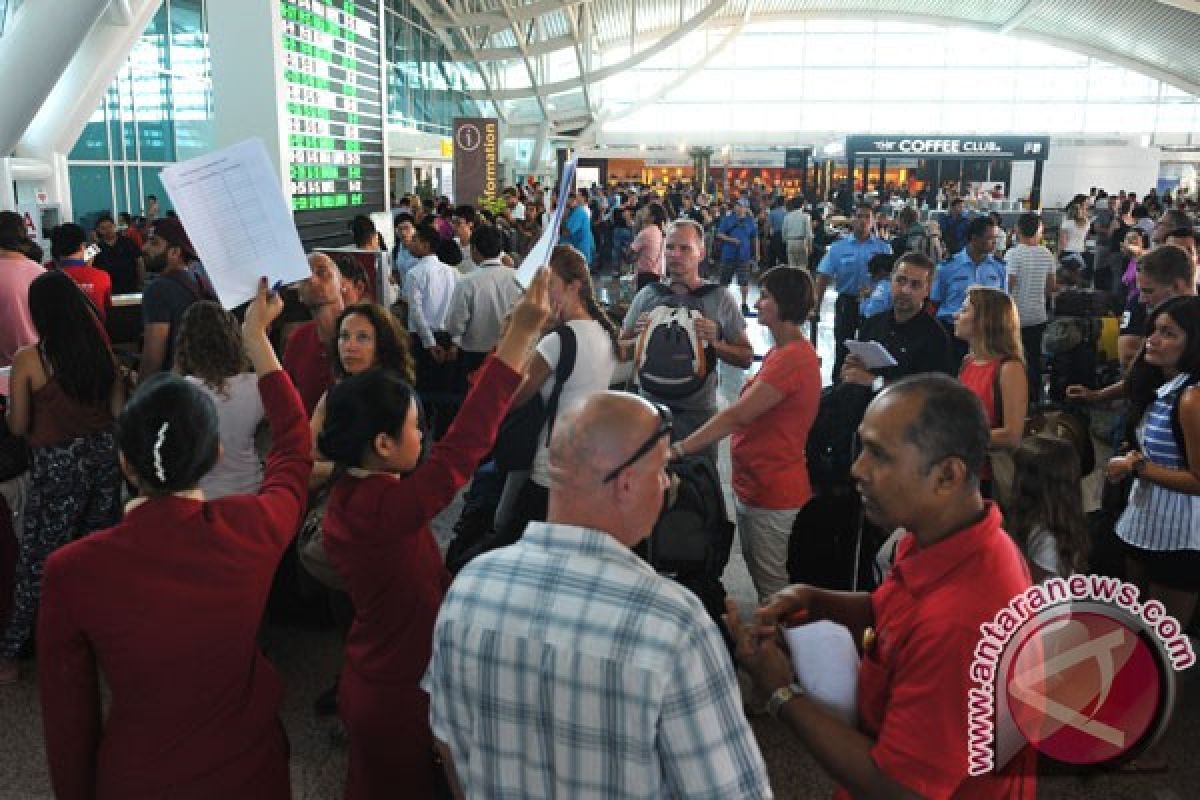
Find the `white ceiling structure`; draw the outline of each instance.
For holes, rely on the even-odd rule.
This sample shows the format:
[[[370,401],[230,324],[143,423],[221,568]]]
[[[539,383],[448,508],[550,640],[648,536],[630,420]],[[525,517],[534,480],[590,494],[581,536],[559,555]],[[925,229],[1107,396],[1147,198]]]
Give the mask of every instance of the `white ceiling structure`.
[[[652,57],[693,31],[708,29],[727,34],[710,38],[707,52],[698,52],[691,73],[702,68],[749,23],[819,18],[891,20],[1008,34],[1088,55],[1150,76],[1196,96],[1200,93],[1200,0],[422,0],[421,5],[433,29],[444,32],[456,59],[480,68],[486,86],[474,93],[479,100],[490,100],[509,125],[509,136],[538,136],[549,126],[551,137],[587,143],[611,112],[598,104],[594,84]],[[640,105],[662,98],[674,87],[668,84],[643,100]]]

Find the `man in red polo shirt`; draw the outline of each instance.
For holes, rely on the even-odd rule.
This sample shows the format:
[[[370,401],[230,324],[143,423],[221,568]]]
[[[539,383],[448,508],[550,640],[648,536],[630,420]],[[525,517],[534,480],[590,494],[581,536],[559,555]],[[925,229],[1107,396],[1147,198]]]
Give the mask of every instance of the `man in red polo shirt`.
[[[314,253],[308,257],[311,276],[300,283],[298,287],[301,302],[309,309],[313,319],[296,327],[287,340],[282,360],[282,365],[300,394],[307,413],[310,417],[317,404],[332,382],[332,366],[327,344],[334,341],[336,322],[345,305],[339,270],[330,256],[322,253]]]
[[[978,475],[986,455],[989,431],[979,400],[949,376],[924,374],[897,381],[871,402],[859,430],[863,451],[852,469],[868,519],[886,529],[903,528],[907,533],[898,544],[895,565],[874,593],[834,592],[797,584],[781,591],[756,613],[755,626],[743,630],[732,602],[728,619],[739,644],[739,659],[771,699],[769,706],[796,734],[840,785],[835,797],[1034,798],[1036,754],[1026,746],[994,775],[968,776],[968,694],[974,649],[980,638],[980,626],[1031,585],[1029,573],[1018,548],[1002,528],[1000,510],[980,497]],[[799,614],[809,621],[826,618],[846,626],[863,650],[858,682],[858,726],[853,728],[795,689],[791,661],[776,641],[777,625]]]

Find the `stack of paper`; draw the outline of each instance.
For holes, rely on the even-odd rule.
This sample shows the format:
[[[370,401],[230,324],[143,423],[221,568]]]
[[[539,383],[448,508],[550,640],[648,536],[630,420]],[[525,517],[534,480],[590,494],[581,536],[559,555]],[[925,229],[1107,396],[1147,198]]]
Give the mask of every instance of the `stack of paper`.
[[[819,621],[786,629],[786,637],[798,682],[810,696],[848,724],[855,725],[857,718],[857,689],[859,658],[852,636],[846,627],[828,620]]]

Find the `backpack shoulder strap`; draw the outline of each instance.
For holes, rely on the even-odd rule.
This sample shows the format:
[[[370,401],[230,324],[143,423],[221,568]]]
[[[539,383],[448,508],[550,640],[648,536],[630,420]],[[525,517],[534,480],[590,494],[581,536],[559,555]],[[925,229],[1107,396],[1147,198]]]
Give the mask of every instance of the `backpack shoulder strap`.
[[[560,354],[555,370],[555,382],[546,406],[546,444],[549,445],[557,412],[557,408],[564,386],[574,369],[577,352],[577,342],[574,330],[567,324],[563,324],[553,330],[560,336]]]

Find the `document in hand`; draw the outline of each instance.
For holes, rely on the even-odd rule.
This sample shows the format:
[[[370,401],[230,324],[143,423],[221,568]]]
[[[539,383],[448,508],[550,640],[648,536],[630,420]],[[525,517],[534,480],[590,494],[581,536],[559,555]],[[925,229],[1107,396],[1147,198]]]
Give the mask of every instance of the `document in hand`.
[[[560,230],[571,185],[574,179],[577,157],[574,157],[564,165],[555,211],[549,214],[540,238],[530,250],[518,269],[515,276],[518,282],[523,288],[527,288],[540,269],[547,265],[553,250],[558,242]]]
[[[853,726],[857,719],[857,690],[859,659],[853,638],[846,627],[828,620],[818,621],[786,629],[785,636],[798,682],[811,698],[844,721]]]
[[[294,283],[311,275],[280,179],[273,168],[262,140],[255,138],[163,169],[160,178],[221,302],[227,308],[233,308],[255,297],[259,276],[267,276],[269,285]]]
[[[847,339],[844,343],[848,351],[862,360],[866,369],[871,370],[897,366],[897,362],[887,349],[875,341],[858,341]]]

